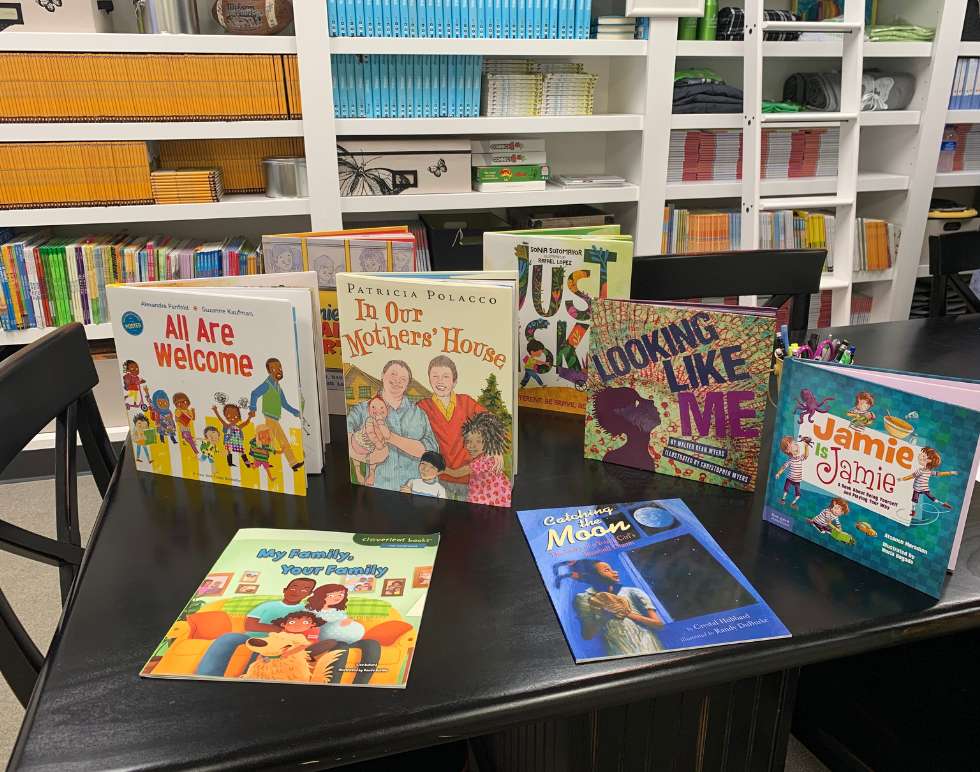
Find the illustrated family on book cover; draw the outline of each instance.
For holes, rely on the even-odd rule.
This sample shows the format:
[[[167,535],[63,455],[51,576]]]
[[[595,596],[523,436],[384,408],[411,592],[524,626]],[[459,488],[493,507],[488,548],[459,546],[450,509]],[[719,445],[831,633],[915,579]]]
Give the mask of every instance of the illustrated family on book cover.
[[[331,685],[405,688],[408,679],[439,542],[439,535],[385,535],[253,528],[239,530],[204,578],[142,670],[147,677],[260,681]]]
[[[363,274],[341,273],[337,276],[351,480],[356,484],[417,495],[509,507],[516,461],[516,420],[514,356],[516,311],[514,271],[476,274]]]
[[[980,428],[980,388],[972,382],[883,371],[868,368],[813,364],[790,358],[783,368],[764,511],[765,520],[938,598],[948,569],[953,569],[977,471]]]
[[[520,511],[518,517],[576,662],[623,657],[789,636],[788,630],[680,498],[661,500]]]

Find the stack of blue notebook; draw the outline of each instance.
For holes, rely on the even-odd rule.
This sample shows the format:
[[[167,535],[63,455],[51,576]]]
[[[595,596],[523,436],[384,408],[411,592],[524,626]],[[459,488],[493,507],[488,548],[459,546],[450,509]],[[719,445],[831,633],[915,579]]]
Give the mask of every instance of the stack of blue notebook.
[[[590,37],[591,10],[592,0],[327,0],[330,36],[404,37],[585,39]]]
[[[482,57],[461,55],[332,55],[334,117],[352,118],[474,117],[480,115],[480,90]]]

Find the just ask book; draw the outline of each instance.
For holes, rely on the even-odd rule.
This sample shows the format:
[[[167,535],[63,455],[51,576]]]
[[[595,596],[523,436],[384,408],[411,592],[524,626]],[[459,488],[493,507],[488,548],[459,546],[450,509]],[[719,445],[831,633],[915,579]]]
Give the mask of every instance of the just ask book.
[[[518,397],[520,406],[580,414],[585,412],[586,365],[589,349],[589,330],[594,324],[590,303],[597,298],[626,298],[630,296],[633,250],[632,237],[619,235],[619,224],[561,229],[541,229],[484,233],[484,269],[517,269],[519,274],[520,378]]]
[[[980,460],[980,383],[932,376],[790,359],[784,361],[763,519],[938,599],[948,570],[953,570]]]
[[[517,460],[515,349],[516,345],[516,271],[466,273],[365,274],[339,273],[337,279],[341,345],[347,410],[347,428],[351,481],[355,484],[418,495],[508,507]]]
[[[517,514],[576,663],[784,637],[791,634],[680,498],[638,502],[522,511]]]
[[[203,289],[118,285],[107,288],[134,459],[137,470],[234,486],[306,495],[304,435],[315,431],[320,436],[314,353],[313,319],[309,290],[289,288]],[[305,394],[309,394],[313,423],[304,422]],[[307,383],[301,382],[305,359]]]
[[[585,457],[742,490],[755,490],[775,327],[775,310],[677,303],[598,299],[592,303],[593,314],[587,384],[588,392],[585,432]]]
[[[407,684],[439,542],[439,535],[392,535],[250,528],[239,530],[208,572],[140,673],[143,677],[401,688]]]

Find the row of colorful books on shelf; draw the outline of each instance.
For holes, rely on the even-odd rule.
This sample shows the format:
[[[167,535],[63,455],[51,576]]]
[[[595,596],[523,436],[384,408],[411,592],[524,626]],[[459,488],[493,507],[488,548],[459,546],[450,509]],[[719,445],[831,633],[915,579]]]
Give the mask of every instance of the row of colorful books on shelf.
[[[144,142],[94,142],[0,143],[0,209],[67,206],[153,203],[147,148]]]
[[[712,129],[708,130],[671,130],[668,164],[668,183],[704,181],[734,181],[742,178],[743,150],[741,129]],[[762,131],[761,159],[761,176],[765,179],[799,178],[836,175],[838,170],[839,148],[839,129],[833,127],[813,129],[767,128]]]
[[[808,329],[825,329],[831,327],[832,316],[833,294],[831,290],[823,290],[810,296],[809,312],[807,324]],[[873,306],[873,297],[854,291],[851,296],[851,311],[850,324],[856,324],[870,323],[870,317]],[[791,301],[777,310],[777,323],[781,325],[789,323],[790,305]]]
[[[720,252],[741,249],[741,215],[737,210],[721,211],[696,211],[667,205],[664,209],[661,254],[679,254],[699,252]]]
[[[245,238],[237,237],[218,242],[203,242],[198,240],[107,234],[90,235],[79,238],[54,236],[42,231],[11,237],[0,246],[0,286],[0,323],[4,330],[57,326],[75,321],[87,324],[108,322],[110,318],[106,301],[106,287],[111,284],[252,274],[263,272],[261,256]]]
[[[482,57],[465,55],[331,55],[333,96],[335,116],[341,118],[475,117],[480,114],[480,80]]]
[[[945,127],[942,143],[938,169],[943,172],[966,171],[973,171],[980,170],[980,124],[952,124]]]
[[[294,119],[301,116],[296,55],[251,55],[42,53],[11,53],[0,56],[0,122],[90,121],[136,120],[143,121]]]
[[[584,39],[590,36],[592,0],[461,0],[327,0],[330,36],[475,38]]]

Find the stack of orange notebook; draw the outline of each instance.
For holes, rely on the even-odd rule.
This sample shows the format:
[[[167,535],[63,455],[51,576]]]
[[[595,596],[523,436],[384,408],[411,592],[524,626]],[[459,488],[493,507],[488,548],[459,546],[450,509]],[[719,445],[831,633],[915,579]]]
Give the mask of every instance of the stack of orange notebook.
[[[153,203],[149,165],[145,142],[46,142],[42,143],[0,143],[0,208],[30,208]]]
[[[105,54],[85,53],[6,53],[0,57],[0,122],[141,120],[148,121],[281,119],[300,116],[290,110],[292,99],[286,88],[298,88],[297,78],[287,78],[287,71],[297,73],[294,55]]]
[[[265,188],[262,159],[272,157],[292,157],[304,155],[303,139],[298,137],[280,138],[177,140],[167,140],[158,142],[159,166],[166,168],[220,168],[225,191],[229,193],[262,193]]]
[[[223,194],[222,176],[220,169],[160,169],[150,173],[153,195],[157,204],[197,203],[210,203],[220,201]]]

